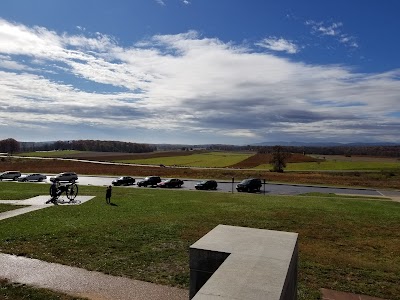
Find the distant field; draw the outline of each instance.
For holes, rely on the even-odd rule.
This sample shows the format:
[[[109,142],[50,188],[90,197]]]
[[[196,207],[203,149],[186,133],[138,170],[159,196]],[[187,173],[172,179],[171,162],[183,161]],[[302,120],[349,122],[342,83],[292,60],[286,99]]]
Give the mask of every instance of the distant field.
[[[50,158],[54,157],[83,159],[90,160],[108,161],[137,164],[192,167],[221,168],[225,167],[243,169],[270,170],[272,166],[268,163],[271,159],[272,155],[269,153],[236,152],[200,151],[159,151],[148,153],[124,153],[102,152],[80,151],[67,150],[65,151],[52,151],[21,153],[20,156],[43,157]],[[400,169],[400,158],[395,158],[356,156],[332,155],[306,155],[295,153],[288,157],[286,171],[391,171]]]
[[[323,161],[321,162],[316,162],[294,163],[287,163],[286,171],[329,171],[327,170],[336,171],[369,171],[392,170],[400,170],[400,162],[389,162],[367,161]],[[264,165],[260,165],[255,169],[270,169],[272,165],[266,164],[262,164]]]
[[[400,162],[389,162],[367,161],[325,161],[321,162],[314,163],[316,162],[306,163],[288,163],[286,170],[290,171],[294,171],[313,170],[311,171],[320,170],[389,170],[400,169]]]
[[[85,151],[66,150],[62,150],[64,151],[42,151],[28,152],[20,153],[16,154],[19,156],[28,157],[47,157],[52,158],[52,157],[56,158],[58,157],[62,157],[79,154]]]
[[[143,164],[150,164],[157,165],[162,164],[168,166],[181,166],[204,167],[227,167],[238,163],[254,155],[255,154],[250,153],[248,154],[232,152],[210,152],[206,153],[195,154],[184,156],[177,156],[154,158],[143,159],[125,160],[119,160],[118,162],[128,163]]]

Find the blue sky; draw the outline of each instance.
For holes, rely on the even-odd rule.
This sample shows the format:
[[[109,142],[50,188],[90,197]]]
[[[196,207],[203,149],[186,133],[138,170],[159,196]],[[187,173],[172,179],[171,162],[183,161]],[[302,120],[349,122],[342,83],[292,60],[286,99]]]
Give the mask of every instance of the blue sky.
[[[377,1],[295,1],[169,0],[103,1],[57,0],[1,0],[0,5],[0,139],[11,137],[21,141],[36,141],[78,139],[117,140],[150,143],[204,144],[209,143],[244,144],[273,141],[332,142],[400,142],[400,43],[398,38],[400,2],[395,0]]]

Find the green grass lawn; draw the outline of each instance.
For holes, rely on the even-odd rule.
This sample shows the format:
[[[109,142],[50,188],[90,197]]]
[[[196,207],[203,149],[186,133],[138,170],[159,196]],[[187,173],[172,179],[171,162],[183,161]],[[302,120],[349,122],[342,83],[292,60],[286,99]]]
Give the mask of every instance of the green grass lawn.
[[[105,204],[103,187],[80,186],[80,195],[96,195],[95,199],[78,206],[56,206],[1,221],[0,242],[1,251],[84,268],[146,281],[187,288],[189,282],[188,247],[217,225],[222,224],[295,232],[299,232],[299,299],[319,299],[319,289],[323,287],[391,299],[400,299],[400,287],[397,282],[400,277],[400,203],[388,201],[354,199],[329,195],[283,196],[269,196],[250,194],[145,189],[113,188],[112,206]],[[20,186],[35,195],[47,191],[48,186],[28,183]],[[18,183],[0,183],[0,199],[12,185]]]
[[[324,161],[322,162],[315,162],[293,163],[287,163],[287,168],[286,166],[285,171],[318,171],[322,170],[343,171],[366,171],[395,170],[400,170],[400,162],[389,162],[367,161],[353,161],[355,162],[347,161]],[[269,164],[263,164],[256,167],[255,169],[270,169],[273,167]]]
[[[48,290],[35,288],[20,284],[11,283],[4,279],[0,279],[0,299],[3,300],[45,300],[43,299],[50,300],[82,300],[87,298],[82,298],[74,297],[59,293],[53,292]]]
[[[32,188],[32,185],[28,183],[16,182],[11,182],[0,182],[0,200],[23,200],[40,195],[49,195],[49,191],[50,185],[42,183],[43,184],[35,184]],[[30,186],[28,189],[26,185]]]
[[[8,211],[17,209],[22,207],[24,206],[20,206],[5,204],[0,204],[0,213]]]
[[[48,158],[57,157],[61,157],[70,155],[75,154],[81,153],[84,151],[70,150],[64,150],[60,151],[43,151],[27,152],[14,154],[18,156],[33,157],[50,157]]]
[[[207,167],[226,167],[238,163],[254,154],[249,154],[230,152],[208,152],[210,153],[195,154],[186,156],[182,156],[154,158],[133,160],[122,160],[117,162],[129,163],[148,164],[163,164],[167,166],[171,166],[175,165],[180,166]]]

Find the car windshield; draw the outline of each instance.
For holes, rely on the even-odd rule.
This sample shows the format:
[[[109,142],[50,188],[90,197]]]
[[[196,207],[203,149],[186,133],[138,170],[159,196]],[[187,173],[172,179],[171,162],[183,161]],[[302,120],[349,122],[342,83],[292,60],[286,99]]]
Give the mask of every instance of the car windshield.
[[[250,179],[246,179],[242,181],[241,184],[246,184],[250,183],[251,180]]]

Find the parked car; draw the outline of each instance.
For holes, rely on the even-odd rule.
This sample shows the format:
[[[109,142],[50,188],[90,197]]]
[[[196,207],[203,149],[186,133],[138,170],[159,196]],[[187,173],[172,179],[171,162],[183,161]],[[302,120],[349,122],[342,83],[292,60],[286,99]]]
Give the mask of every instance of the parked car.
[[[137,182],[137,186],[140,187],[155,186],[159,183],[161,182],[161,178],[158,176],[148,176],[142,180]]]
[[[216,181],[214,180],[204,180],[206,181],[202,181],[196,184],[195,187],[196,190],[216,190],[218,185]]]
[[[10,179],[15,181],[16,180],[21,176],[21,173],[18,171],[6,171],[0,174],[0,181],[4,179]]]
[[[158,187],[165,188],[175,188],[180,187],[182,186],[184,182],[183,181],[179,179],[174,178],[172,179],[165,180],[157,184]]]
[[[76,173],[74,172],[64,172],[57,175],[58,176],[52,177],[50,179],[50,181],[62,181],[73,182],[78,180],[78,177]]]
[[[129,176],[122,176],[112,181],[112,185],[116,186],[125,185],[133,185],[135,183],[135,179]]]
[[[36,181],[41,182],[47,179],[46,175],[35,173],[34,174],[30,174],[24,175],[18,178],[18,181],[21,182]]]
[[[256,178],[252,178],[250,179],[246,179],[241,182],[238,185],[237,183],[236,190],[239,192],[260,192],[260,191],[262,184],[261,180]]]

